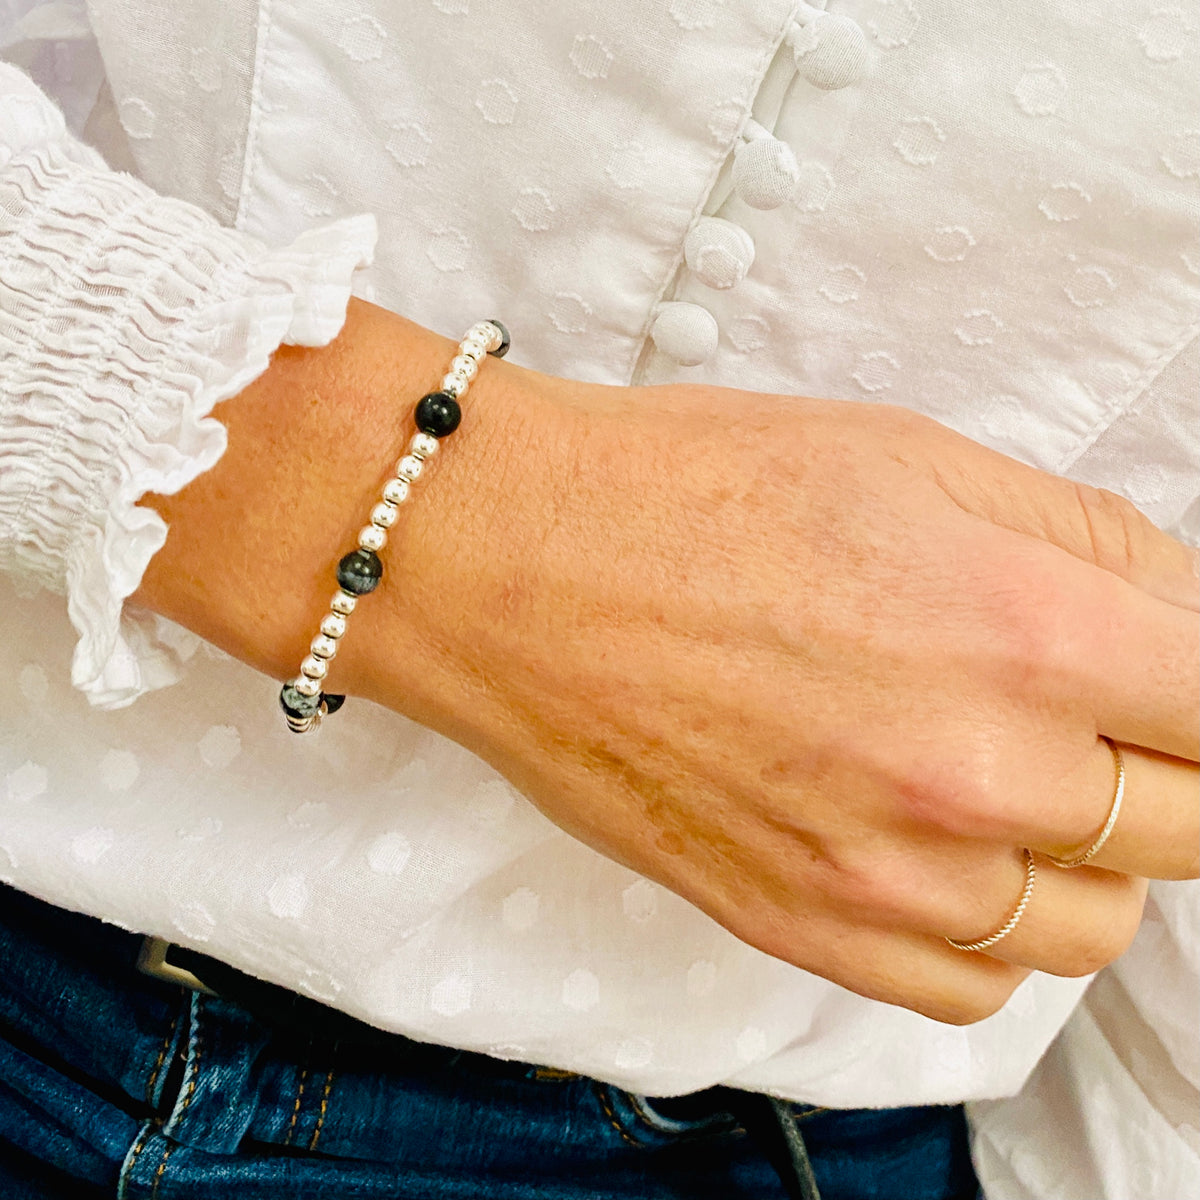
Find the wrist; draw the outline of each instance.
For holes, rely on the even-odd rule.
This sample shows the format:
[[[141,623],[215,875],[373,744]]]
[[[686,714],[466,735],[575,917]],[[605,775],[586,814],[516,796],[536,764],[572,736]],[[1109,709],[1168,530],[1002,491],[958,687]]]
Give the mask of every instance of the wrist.
[[[507,665],[501,647],[514,632],[513,622],[537,585],[539,550],[565,488],[571,489],[580,420],[577,398],[586,386],[524,369],[506,361],[489,361],[480,371],[464,401],[462,423],[427,466],[416,494],[389,535],[384,581],[373,600],[368,650],[357,664],[364,694],[481,752],[492,742],[497,726],[510,720],[503,675]]]
[[[216,410],[228,433],[228,449],[215,467],[176,495],[144,498],[169,524],[168,542],[151,562],[135,600],[174,619],[280,681],[293,677],[335,589],[337,563],[350,549],[414,432],[413,409],[419,396],[437,388],[456,345],[370,303],[351,301],[343,330],[330,345],[317,349],[283,348],[260,379]],[[475,581],[496,547],[513,544],[518,509],[528,507],[530,474],[524,449],[547,431],[556,381],[489,358],[465,397],[462,425],[428,464],[381,552],[385,572],[379,589],[359,606],[329,672],[327,691],[369,696],[427,723],[453,724],[454,637],[468,626]]]

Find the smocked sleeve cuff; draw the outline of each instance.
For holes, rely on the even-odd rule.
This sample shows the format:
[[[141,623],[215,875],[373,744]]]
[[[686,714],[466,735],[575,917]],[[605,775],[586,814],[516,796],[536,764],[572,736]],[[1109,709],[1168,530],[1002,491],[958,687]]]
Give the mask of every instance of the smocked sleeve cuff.
[[[170,623],[124,606],[168,532],[160,516],[137,502],[148,493],[172,494],[215,464],[226,447],[225,429],[211,414],[215,404],[240,392],[263,371],[280,344],[321,345],[331,341],[344,322],[354,272],[372,258],[376,230],[372,216],[342,220],[310,231],[284,249],[270,249],[249,236],[222,227],[195,206],[158,195],[128,175],[113,172],[67,135],[56,109],[28,84],[0,69],[0,101],[10,119],[0,121],[0,429],[0,569],[64,594],[78,635],[71,679],[98,706],[117,707],[178,678],[187,643]]]

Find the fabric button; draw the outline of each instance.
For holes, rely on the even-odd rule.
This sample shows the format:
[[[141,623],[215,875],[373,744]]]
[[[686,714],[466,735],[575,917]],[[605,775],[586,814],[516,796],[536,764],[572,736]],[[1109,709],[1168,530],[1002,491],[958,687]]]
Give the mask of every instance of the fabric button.
[[[754,261],[755,249],[753,239],[745,229],[731,221],[716,217],[701,217],[688,232],[684,244],[684,253],[687,266],[707,286],[721,290],[733,287],[745,277]]]
[[[800,170],[793,151],[787,144],[771,136],[765,136],[739,145],[735,152],[732,174],[734,188],[744,202],[754,209],[767,210],[777,208],[786,201],[800,176]]]
[[[656,315],[650,334],[658,350],[686,366],[699,365],[713,354],[717,346],[719,331],[715,317],[701,306],[685,302],[669,302],[661,305]]]
[[[814,86],[824,90],[836,90],[858,82],[866,72],[869,54],[866,37],[861,27],[849,17],[841,14],[823,14],[804,26],[797,26],[791,41],[797,70]]]

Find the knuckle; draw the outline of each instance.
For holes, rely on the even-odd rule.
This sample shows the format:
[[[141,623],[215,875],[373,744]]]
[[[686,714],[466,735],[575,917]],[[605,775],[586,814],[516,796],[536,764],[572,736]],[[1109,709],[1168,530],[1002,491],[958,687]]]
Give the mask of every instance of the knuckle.
[[[999,592],[998,598],[1003,606],[998,615],[1001,632],[1001,643],[1008,669],[1018,683],[1040,682],[1048,672],[1057,671],[1069,640],[1076,598],[1069,595],[1062,580],[1048,569],[1027,564],[1012,579],[1012,586]]]
[[[1005,830],[1003,794],[1000,778],[1003,761],[996,744],[982,737],[963,737],[959,744],[911,764],[895,784],[902,812],[909,820],[957,837],[993,836]]]
[[[1133,572],[1143,557],[1150,538],[1151,523],[1131,502],[1113,492],[1083,484],[1074,484],[1075,490],[1093,560],[1099,566],[1114,573],[1127,576]]]

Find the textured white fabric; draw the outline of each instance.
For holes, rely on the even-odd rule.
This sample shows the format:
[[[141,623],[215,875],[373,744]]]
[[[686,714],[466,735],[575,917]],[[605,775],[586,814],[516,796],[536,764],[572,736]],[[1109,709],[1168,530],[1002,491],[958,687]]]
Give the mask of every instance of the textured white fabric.
[[[0,65],[0,237],[4,266],[0,282],[0,351],[5,369],[0,407],[0,569],[68,595],[71,619],[80,634],[72,667],[72,681],[100,704],[117,705],[178,678],[179,657],[195,645],[163,621],[121,612],[167,532],[161,517],[136,503],[146,492],[173,493],[218,460],[225,447],[224,427],[208,415],[215,403],[239,392],[263,370],[280,343],[324,345],[342,325],[353,270],[369,261],[375,230],[371,217],[352,218],[300,238],[285,251],[269,252],[251,238],[226,231],[200,209],[158,196],[131,176],[115,174],[66,135],[61,118],[13,68]]]
[[[1180,997],[1194,997],[1200,946],[1200,911],[1190,890],[1153,885],[1143,925],[1131,952],[1095,980],[1084,1001],[1026,1086],[1022,1103],[992,1101],[972,1106],[980,1175],[992,1182],[988,1200],[1154,1200],[1159,1197],[1194,1197],[1200,1177],[1200,1081],[1197,1077],[1197,1016],[1195,1003],[1180,1004]],[[1063,1153],[1063,1148],[1088,1147],[1088,1155]]]
[[[1163,524],[1196,536],[1200,441],[1191,374],[1171,364],[1198,331],[1200,272],[1194,241],[1200,164],[1191,99],[1200,13],[1140,1],[1119,9],[1072,0],[988,6],[943,0],[834,0],[869,36],[872,64],[860,83],[827,93],[794,76],[791,0],[674,0],[543,6],[528,0],[423,0],[400,13],[384,0],[225,0],[218,6],[108,0],[89,12],[96,41],[78,36],[78,9],[56,4],[45,41],[13,34],[8,52],[56,92],[112,162],[274,246],[326,221],[367,211],[379,218],[380,250],[360,289],[446,334],[483,312],[510,319],[517,357],[541,369],[614,383],[682,379],[906,404],[1029,461],[1122,489]],[[570,841],[469,754],[391,714],[365,706],[298,746],[277,721],[273,683],[201,646],[182,685],[143,696],[131,710],[98,712],[65,685],[74,634],[60,605],[1,586],[6,657],[18,684],[0,739],[0,876],[49,899],[184,942],[409,1035],[575,1068],[648,1092],[680,1091],[723,1080],[835,1106],[1001,1096],[1018,1090],[1084,985],[1034,976],[1000,1015],[969,1029],[948,1028],[860,999],[745,948],[677,898]],[[1131,1165],[1157,1157],[1189,1170],[1154,1071],[1126,1088],[1121,1057],[1094,1058],[1075,1026],[1056,1049],[1081,1085],[1052,1095],[1039,1086],[986,1112],[985,1182],[996,1195],[1022,1195],[1021,1147],[1031,1124],[1081,1133],[1055,1149],[1070,1178],[1098,1168],[1097,1148],[1085,1136],[1088,1094],[1112,1085],[1140,1138],[1125,1147]],[[1176,1029],[1167,1057],[1194,1065],[1197,1051],[1177,1014],[1194,1011],[1196,962],[1167,947],[1105,1008]],[[755,211],[731,190],[731,156],[750,113],[794,153],[798,167],[776,211]],[[714,292],[683,265],[684,239],[702,214],[743,225],[758,249],[752,270],[736,287]],[[703,366],[684,368],[656,351],[646,336],[663,299],[702,305],[718,319],[720,344]],[[42,494],[44,522],[71,525],[72,497]],[[47,116],[26,114],[22,144],[55,140]],[[1194,913],[1197,888],[1166,885],[1173,904]],[[65,586],[51,547],[38,577]],[[247,303],[264,290],[247,271]]]

